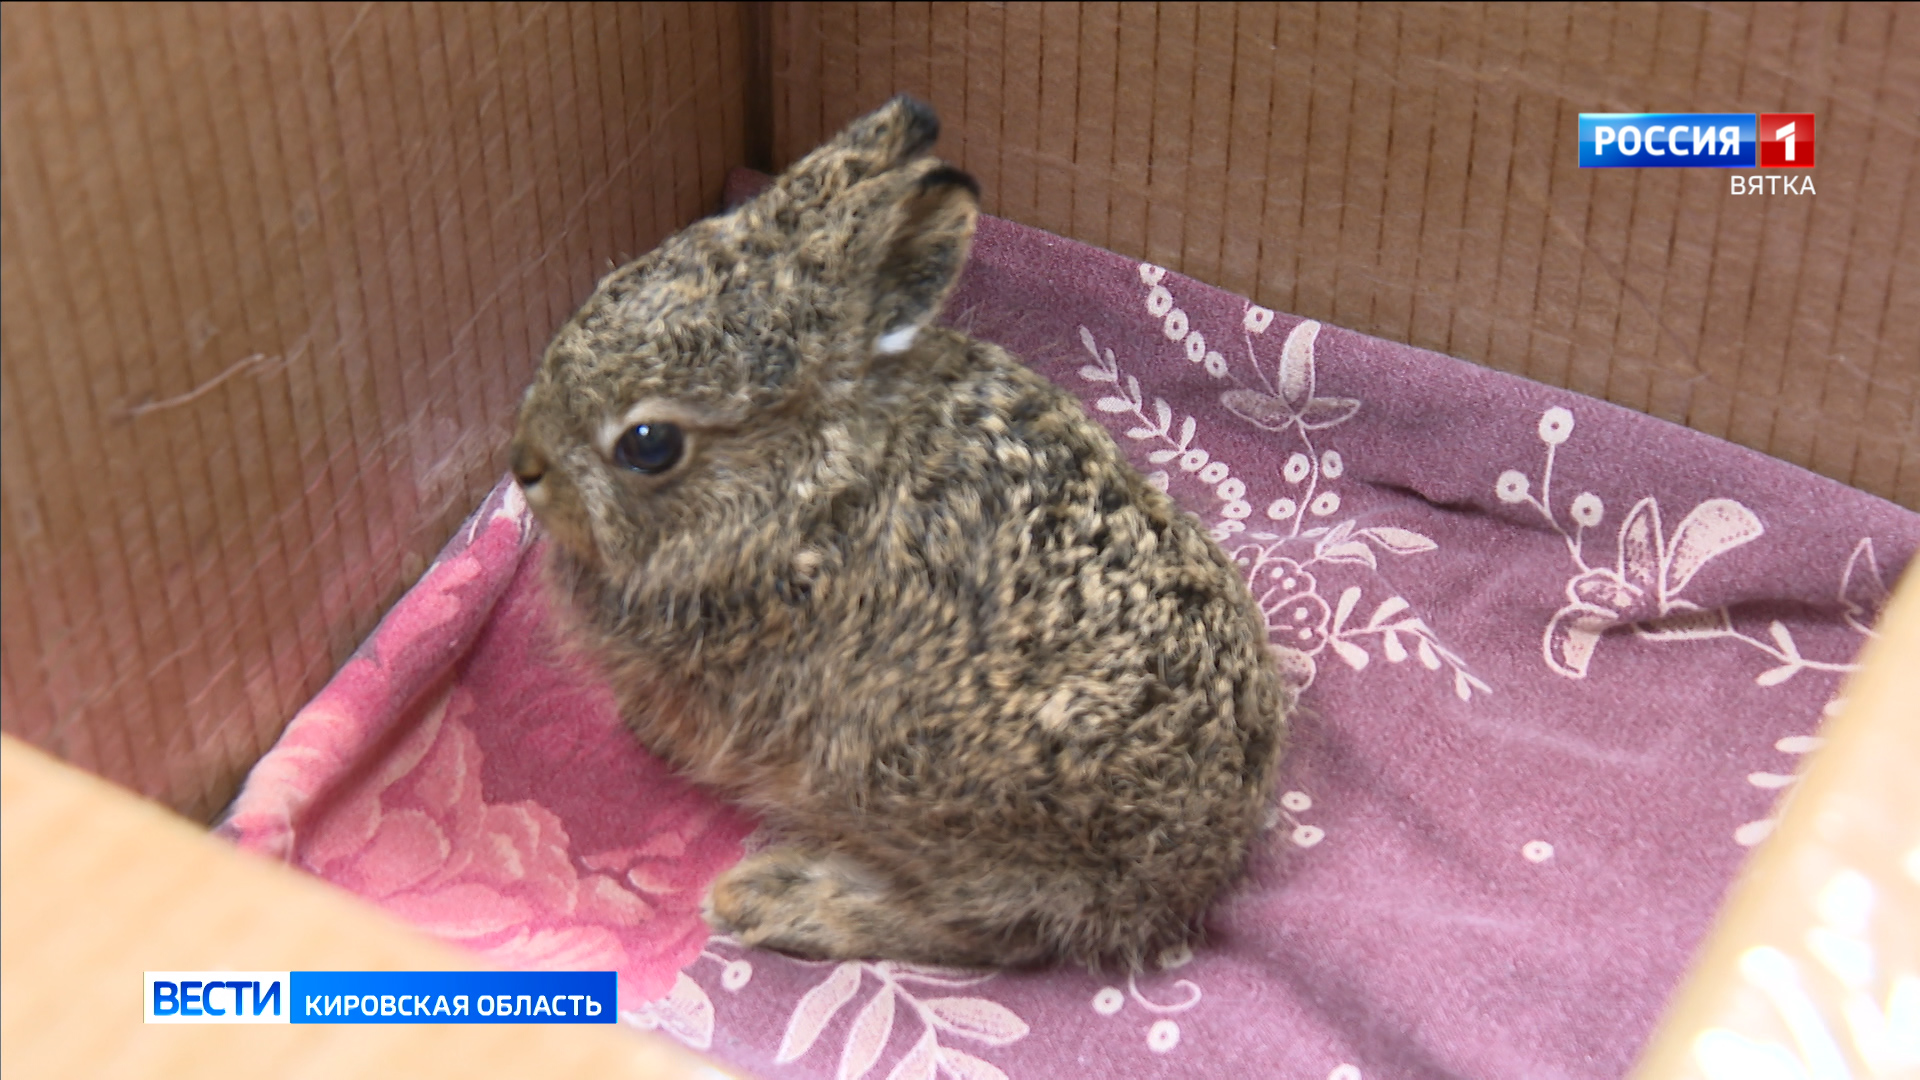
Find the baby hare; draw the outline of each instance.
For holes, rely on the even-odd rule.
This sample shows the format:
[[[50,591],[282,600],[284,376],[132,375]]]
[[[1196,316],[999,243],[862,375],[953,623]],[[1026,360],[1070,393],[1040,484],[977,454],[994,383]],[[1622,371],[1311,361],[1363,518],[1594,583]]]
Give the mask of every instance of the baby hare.
[[[1199,524],[1143,479],[1075,400],[1002,350],[935,322],[967,259],[978,211],[975,181],[927,154],[939,130],[931,108],[902,96],[853,124],[744,206],[693,225],[607,277],[553,340],[519,414],[511,468],[553,541],[547,578],[568,635],[611,681],[642,744],[690,776],[765,816],[783,839],[722,875],[708,898],[708,921],[745,943],[817,958],[881,958],[969,966],[1026,966],[1060,958],[1135,967],[1193,936],[1209,903],[1236,878],[1263,821],[1290,708],[1247,585]]]

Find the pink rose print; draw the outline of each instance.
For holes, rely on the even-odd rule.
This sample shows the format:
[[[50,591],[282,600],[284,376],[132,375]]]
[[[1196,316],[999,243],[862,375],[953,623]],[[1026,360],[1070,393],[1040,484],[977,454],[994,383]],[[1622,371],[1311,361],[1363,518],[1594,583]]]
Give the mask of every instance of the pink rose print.
[[[677,778],[633,743],[605,689],[551,656],[530,516],[510,481],[496,490],[426,576],[395,608],[255,770],[222,831],[245,849],[299,865],[384,907],[419,928],[510,968],[619,970],[628,1007],[670,994],[679,970],[699,955],[708,933],[698,909],[708,883],[738,857],[751,821]]]
[[[515,570],[532,541],[532,519],[515,485],[498,486],[419,582],[398,602],[327,686],[294,717],[274,747],[255,767],[219,832],[248,850],[279,860],[291,860],[304,823],[325,806],[338,780],[378,754],[395,725],[404,723],[411,705],[430,693],[451,661],[468,653],[515,579]]]
[[[676,972],[697,956],[708,934],[698,909],[706,883],[738,846],[707,835],[718,814],[699,805],[667,819],[637,847],[574,858],[566,826],[554,812],[533,800],[488,804],[481,791],[482,754],[476,737],[463,720],[475,707],[471,695],[457,687],[410,735],[390,766],[350,793],[304,842],[300,858],[311,870],[381,905],[415,926],[511,968],[620,970],[623,993],[636,1002],[658,998],[671,989]],[[719,847],[718,859],[688,855]]]

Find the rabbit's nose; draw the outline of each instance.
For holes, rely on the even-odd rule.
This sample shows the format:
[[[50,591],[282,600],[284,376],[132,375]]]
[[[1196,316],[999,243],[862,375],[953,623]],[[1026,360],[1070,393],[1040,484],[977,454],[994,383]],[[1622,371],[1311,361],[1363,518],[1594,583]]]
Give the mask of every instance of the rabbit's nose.
[[[510,469],[517,480],[523,487],[530,488],[540,482],[547,468],[547,462],[539,452],[520,439],[515,439],[510,448]]]

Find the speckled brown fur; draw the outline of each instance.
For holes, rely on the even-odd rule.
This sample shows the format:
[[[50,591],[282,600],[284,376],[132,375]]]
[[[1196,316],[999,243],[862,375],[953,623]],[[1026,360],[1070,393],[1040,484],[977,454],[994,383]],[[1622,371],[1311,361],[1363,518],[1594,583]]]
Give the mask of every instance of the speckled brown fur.
[[[555,539],[548,579],[573,636],[609,675],[643,744],[681,769],[777,822],[790,842],[748,858],[715,883],[708,917],[744,942],[816,957],[878,957],[968,965],[1023,965],[1060,958],[1135,966],[1190,938],[1208,905],[1237,875],[1261,824],[1290,707],[1243,579],[1197,523],[1138,475],[1076,401],[997,347],[932,324],[964,263],[977,212],[973,181],[926,155],[938,131],[932,111],[903,97],[857,122],[744,207],[693,226],[607,278],[552,343],[522,409],[511,457],[531,503]],[[625,425],[669,421],[689,433],[684,460],[656,477],[616,466],[608,448]],[[921,328],[905,351],[889,355],[875,344],[901,328]]]

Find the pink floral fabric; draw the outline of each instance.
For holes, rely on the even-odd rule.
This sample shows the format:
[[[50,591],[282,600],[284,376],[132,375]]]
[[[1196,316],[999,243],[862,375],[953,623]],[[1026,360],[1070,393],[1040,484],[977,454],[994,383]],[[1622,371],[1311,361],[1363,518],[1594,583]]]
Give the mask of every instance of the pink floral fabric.
[[[1323,1079],[1619,1077],[1629,1069],[1749,847],[1763,841],[1893,582],[1920,544],[1920,517],[1776,461],[1600,402],[1269,310],[1169,271],[987,218],[950,316],[1076,392],[1150,478],[1205,521],[1253,584],[1282,673],[1303,693],[1294,741],[1248,881],[1215,911],[1206,941],[1139,974],[957,972],[884,962],[804,963],[708,937],[697,912],[706,885],[752,843],[752,822],[673,776],[626,737],[604,690],[554,662],[533,574],[539,540],[517,492],[505,483],[258,766],[222,830],[242,846],[301,866],[503,966],[618,969],[624,1022],[668,1034],[762,1076],[897,1080],[1250,1075]]]
[[[740,856],[750,821],[675,776],[626,736],[606,690],[551,660],[536,572],[538,555],[533,522],[515,486],[504,481],[431,568],[257,766],[220,830],[246,849],[287,860],[365,897],[431,934],[477,951],[503,968],[619,971],[623,1003],[639,1004],[663,997],[707,941],[699,908],[709,881]]]

